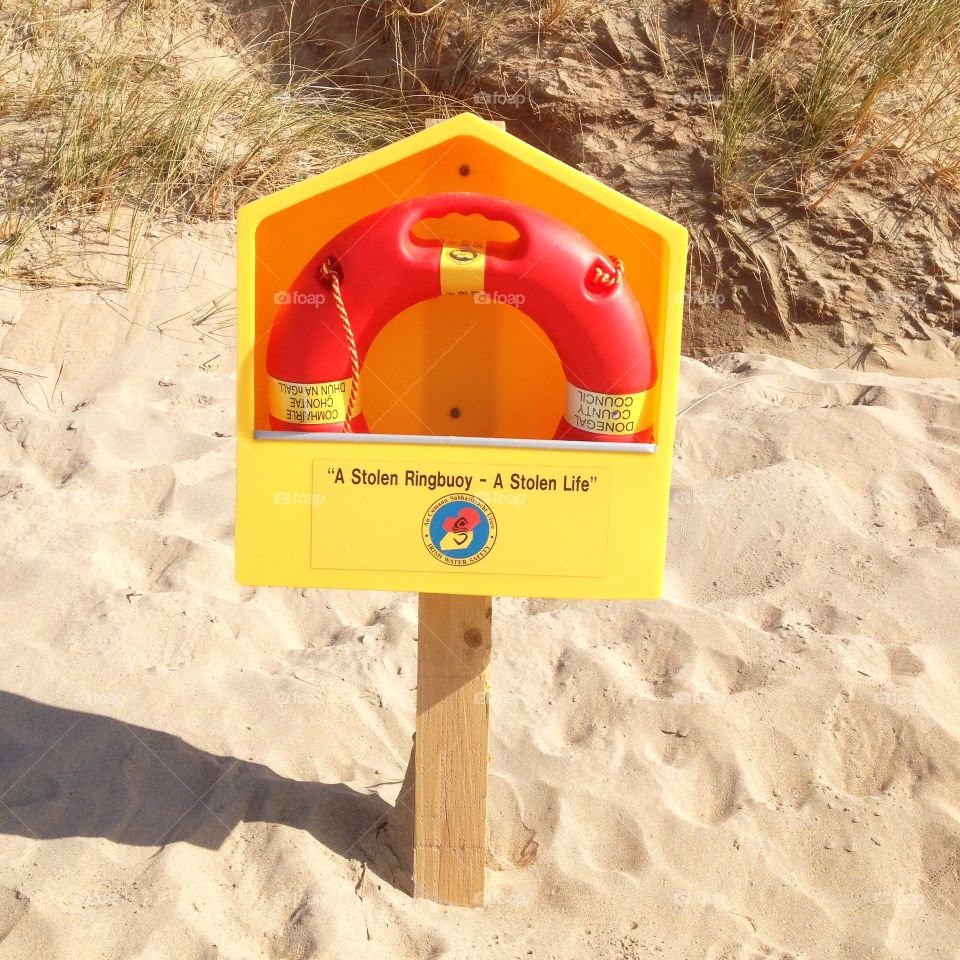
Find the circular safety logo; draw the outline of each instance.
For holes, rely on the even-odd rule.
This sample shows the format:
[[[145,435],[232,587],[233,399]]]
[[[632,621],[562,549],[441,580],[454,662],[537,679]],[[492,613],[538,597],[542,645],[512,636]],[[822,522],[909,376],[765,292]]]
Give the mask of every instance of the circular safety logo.
[[[421,531],[424,544],[429,552],[438,560],[448,565],[463,566],[475,563],[484,558],[493,548],[497,534],[496,518],[487,504],[473,496],[463,494],[444,497],[431,505],[424,515]]]

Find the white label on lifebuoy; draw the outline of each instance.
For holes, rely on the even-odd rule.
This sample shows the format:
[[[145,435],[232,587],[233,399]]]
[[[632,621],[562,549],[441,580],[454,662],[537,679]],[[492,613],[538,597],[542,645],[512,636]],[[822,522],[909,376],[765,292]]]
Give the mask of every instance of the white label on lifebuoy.
[[[566,386],[566,396],[565,419],[574,427],[585,432],[601,435],[633,435],[644,427],[643,414],[647,392],[623,394],[607,394],[578,387],[568,382]]]
[[[306,383],[292,382],[268,377],[269,411],[271,416],[286,423],[302,425],[317,425],[345,421],[351,387],[351,379],[317,383]],[[355,417],[360,411],[359,396],[352,411]]]

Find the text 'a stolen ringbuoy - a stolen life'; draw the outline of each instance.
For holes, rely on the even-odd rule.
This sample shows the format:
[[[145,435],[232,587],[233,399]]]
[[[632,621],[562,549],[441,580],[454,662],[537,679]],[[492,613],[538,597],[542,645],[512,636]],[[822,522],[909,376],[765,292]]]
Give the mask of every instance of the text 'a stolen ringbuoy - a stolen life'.
[[[390,471],[379,468],[354,467],[348,468],[330,466],[327,471],[334,483],[354,486],[397,487],[401,486],[427,489],[431,491],[443,489],[458,490],[470,492],[476,482],[477,487],[487,486],[493,490],[508,490],[518,492],[545,492],[588,493],[597,480],[597,476],[574,473],[563,473],[560,477],[514,471],[509,473],[497,472],[490,477],[476,477],[470,474],[447,472],[442,470],[426,471],[411,469]]]

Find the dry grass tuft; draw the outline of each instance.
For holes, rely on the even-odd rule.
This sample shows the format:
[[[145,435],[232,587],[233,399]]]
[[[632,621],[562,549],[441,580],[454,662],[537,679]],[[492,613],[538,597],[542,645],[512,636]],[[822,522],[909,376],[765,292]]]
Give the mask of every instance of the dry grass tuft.
[[[78,11],[70,5],[19,3],[0,25],[0,145],[3,167],[0,268],[7,274],[21,272],[18,263],[25,248],[53,225],[79,232],[95,224],[109,228],[171,217],[212,219],[232,216],[239,204],[407,134],[418,127],[417,113],[436,113],[436,105],[371,99],[365,92],[340,89],[319,73],[278,82],[267,55],[277,44],[265,43],[229,51],[208,41],[210,26],[194,27],[182,4],[169,0],[146,0],[124,5],[109,0]]]
[[[576,30],[580,25],[594,14],[601,5],[599,0],[535,0],[535,8],[538,32],[543,35],[566,30]]]
[[[716,140],[714,171],[717,188],[728,206],[736,207],[762,194],[786,194],[821,201],[838,183],[884,151],[922,154],[936,148],[945,119],[955,107],[960,84],[960,0],[842,0],[835,14],[819,26],[800,19],[776,33],[765,30],[761,46],[757,29],[731,55],[721,103],[715,114]]]
[[[444,93],[461,98],[476,90],[481,80],[498,74],[500,59],[521,48],[530,38],[561,37],[587,45],[582,28],[601,6],[598,0],[382,0],[378,8],[381,19],[381,29],[390,45],[396,84],[401,88]]]

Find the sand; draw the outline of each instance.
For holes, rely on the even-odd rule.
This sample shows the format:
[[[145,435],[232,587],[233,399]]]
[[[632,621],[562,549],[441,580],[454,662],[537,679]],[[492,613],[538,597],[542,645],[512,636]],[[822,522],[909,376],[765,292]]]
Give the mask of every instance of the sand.
[[[953,958],[960,940],[960,659],[957,648],[960,613],[960,388],[956,379],[806,367],[769,356],[737,354],[683,363],[666,591],[662,601],[609,603],[503,599],[495,602],[487,907],[467,911],[416,901],[394,885],[396,862],[377,823],[390,813],[406,767],[414,721],[416,596],[245,588],[233,582],[233,263],[228,229],[198,228],[185,238],[160,240],[137,290],[7,289],[0,296],[0,367],[31,373],[0,378],[0,887],[0,958],[513,958]]]

